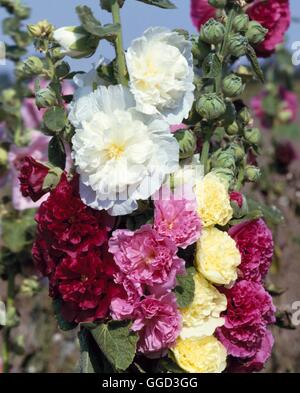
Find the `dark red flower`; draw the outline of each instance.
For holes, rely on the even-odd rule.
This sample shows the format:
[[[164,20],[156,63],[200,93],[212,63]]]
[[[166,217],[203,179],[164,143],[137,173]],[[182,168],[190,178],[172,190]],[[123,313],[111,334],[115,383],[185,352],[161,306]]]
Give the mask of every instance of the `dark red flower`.
[[[294,160],[298,159],[298,155],[293,145],[290,141],[281,141],[276,145],[275,154],[276,161],[279,166],[283,168],[281,169],[286,169]]]
[[[43,239],[44,237],[53,249],[58,249],[68,254],[76,253],[86,251],[92,246],[99,246],[107,240],[107,231],[112,222],[109,223],[106,213],[92,209],[84,204],[81,200],[78,191],[78,176],[75,177],[69,182],[65,174],[63,174],[59,183],[56,188],[52,191],[49,197],[40,207],[36,215],[36,220],[38,224],[38,232],[43,234]]]
[[[58,291],[61,296],[63,301],[62,306],[63,315],[68,321],[83,322],[98,320],[105,318],[108,314],[112,299],[123,295],[123,288],[119,285],[115,284],[112,273],[116,270],[112,258],[108,258],[102,259],[97,249],[84,253],[73,258],[70,256],[65,257],[56,269],[54,277]]]
[[[112,219],[105,213],[97,211],[83,204],[79,196],[78,177],[75,177],[69,182],[65,173],[57,186],[51,193],[49,197],[40,207],[36,215],[37,226],[37,236],[32,250],[33,258],[37,267],[41,273],[49,278],[50,288],[50,296],[62,299],[61,310],[63,317],[69,321],[82,322],[98,320],[107,316],[113,298],[124,296],[123,287],[113,281],[117,269],[112,257],[108,252],[107,246],[108,232],[113,224]]]
[[[18,168],[20,173],[19,176],[20,184],[20,188],[21,192],[24,197],[30,197],[34,203],[37,201],[43,196],[50,190],[43,190],[43,184],[44,180],[48,173],[49,168],[35,160],[35,159],[29,156],[25,156],[19,164]]]
[[[275,50],[277,45],[284,41],[284,35],[288,28],[289,27],[291,18],[289,4],[289,0],[257,0],[248,8],[247,12],[251,20],[254,20],[260,23],[264,27],[269,29],[264,41],[255,48],[258,55],[262,57],[269,57]]]

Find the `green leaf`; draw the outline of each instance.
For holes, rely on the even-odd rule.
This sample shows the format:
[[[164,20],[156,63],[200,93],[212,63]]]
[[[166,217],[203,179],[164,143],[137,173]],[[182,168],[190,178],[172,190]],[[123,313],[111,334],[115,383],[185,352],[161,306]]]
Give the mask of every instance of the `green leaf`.
[[[62,300],[58,298],[53,300],[53,307],[54,313],[60,329],[64,331],[66,331],[74,329],[77,325],[76,323],[65,321],[67,320],[64,320],[61,314],[61,308]]]
[[[268,206],[264,204],[256,202],[256,201],[250,198],[247,198],[248,207],[250,212],[253,211],[258,211],[260,212],[262,217],[264,217],[268,224],[272,226],[273,225],[279,225],[284,219],[282,212],[275,206],[274,205]]]
[[[107,359],[115,369],[125,371],[131,364],[135,356],[138,337],[135,333],[130,330],[131,322],[127,321],[112,321],[100,324],[96,329],[90,330],[99,347]]]
[[[195,285],[193,275],[194,277],[195,272],[195,268],[192,266],[186,269],[186,274],[184,275],[178,275],[177,278],[177,285],[174,290],[176,297],[177,303],[180,308],[184,308],[188,306],[193,300],[194,299]]]
[[[100,350],[97,344],[93,338],[91,332],[87,328],[82,328],[78,334],[79,341],[80,347],[80,352],[79,369],[80,373],[111,373],[115,371],[109,363],[103,354]]]
[[[28,243],[28,239],[27,236],[31,230],[35,227],[34,215],[35,211],[34,209],[29,209],[20,217],[16,219],[4,219],[2,222],[2,239],[5,247],[7,247],[11,252],[16,253],[21,252]]]
[[[156,6],[160,8],[167,9],[175,9],[177,8],[171,1],[167,0],[136,0],[142,2],[146,4]]]
[[[246,52],[247,57],[251,64],[254,72],[255,72],[255,74],[262,83],[264,83],[264,76],[261,68],[257,59],[257,57],[255,51],[251,45],[248,45],[247,48],[247,54]]]
[[[66,114],[64,109],[60,107],[53,107],[49,109],[48,109],[45,114],[43,118],[44,123],[48,130],[50,130],[54,132],[58,132],[62,130],[65,127],[67,120]]]
[[[50,141],[48,147],[48,157],[49,161],[54,167],[58,167],[62,169],[63,170],[65,169],[66,161],[66,155],[64,145],[62,141],[59,136],[54,136]]]
[[[95,18],[92,11],[89,7],[85,6],[76,6],[76,11],[81,22],[83,28],[89,33],[102,39],[107,39],[115,37],[120,30],[120,24],[109,24],[102,26],[100,22]]]

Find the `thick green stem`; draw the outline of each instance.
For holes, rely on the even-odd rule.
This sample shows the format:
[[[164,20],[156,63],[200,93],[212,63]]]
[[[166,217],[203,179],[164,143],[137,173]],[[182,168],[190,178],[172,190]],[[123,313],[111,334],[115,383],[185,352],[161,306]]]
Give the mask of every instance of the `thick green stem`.
[[[2,351],[3,365],[3,372],[5,373],[9,373],[10,369],[10,335],[11,329],[10,327],[6,327],[4,328],[3,337],[3,347]],[[7,292],[6,310],[8,316],[11,315],[11,311],[14,307],[15,285],[15,273],[10,271],[8,275]]]
[[[243,165],[240,167],[237,179],[237,182],[235,188],[236,191],[240,191],[243,185],[244,180],[245,176],[245,169],[246,161],[244,158]]]
[[[228,17],[225,28],[225,31],[224,38],[219,50],[218,55],[222,65],[223,67],[223,62],[227,52],[227,48],[230,35],[232,30],[233,20],[236,15],[236,13],[234,9],[232,9],[229,14]],[[222,81],[222,73],[221,71],[217,77],[216,76],[215,83],[216,92],[218,95],[221,91]]]
[[[211,133],[209,132],[207,132],[203,143],[201,154],[200,161],[203,166],[204,170],[204,174],[206,174],[208,171],[208,161],[210,146]]]
[[[118,2],[118,0],[114,0],[114,1],[111,7],[113,22],[116,24],[120,24],[120,30],[117,35],[115,42],[116,58],[117,58],[118,76],[119,82],[123,85],[127,85],[128,83],[127,76],[126,78],[127,72],[126,64],[123,46],[123,40],[121,23],[120,12],[120,8]]]

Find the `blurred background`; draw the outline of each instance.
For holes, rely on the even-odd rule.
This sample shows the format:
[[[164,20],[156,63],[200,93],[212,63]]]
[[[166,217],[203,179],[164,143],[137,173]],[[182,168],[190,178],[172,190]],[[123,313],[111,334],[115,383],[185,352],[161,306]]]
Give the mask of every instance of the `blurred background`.
[[[265,205],[269,216],[268,224],[272,226],[276,248],[272,270],[267,282],[268,289],[274,296],[274,301],[277,307],[277,324],[274,328],[275,344],[272,357],[268,364],[266,371],[275,372],[300,372],[300,318],[295,314],[300,307],[300,143],[300,113],[299,109],[300,89],[300,68],[292,63],[292,44],[300,39],[300,0],[290,0],[292,20],[285,43],[271,59],[263,61],[266,82],[264,86],[255,83],[251,84],[244,99],[252,108],[256,116],[255,121],[263,130],[263,147],[259,165],[262,169],[262,176],[260,182],[249,188],[248,193]],[[23,207],[11,197],[14,174],[12,169],[9,174],[0,171],[0,198],[1,237],[0,274],[6,279],[6,272],[1,269],[1,260],[7,263],[5,250],[10,250],[9,259],[13,254],[20,266],[15,280],[18,293],[15,307],[17,311],[15,316],[16,320],[13,336],[14,340],[12,372],[76,372],[79,348],[76,336],[76,331],[64,332],[58,329],[48,294],[47,283],[37,280],[30,258],[30,246],[34,232],[33,216],[34,206]],[[127,0],[122,12],[125,47],[148,27],[158,25],[173,28],[182,28],[192,33],[196,33],[190,18],[190,0],[176,0],[177,10],[166,11],[131,0]],[[57,27],[79,24],[74,7],[78,5],[87,5],[92,8],[103,24],[111,22],[109,13],[101,10],[96,0],[49,1],[28,0],[24,1],[32,10],[28,23],[35,23],[42,19],[47,19]],[[13,62],[7,60],[6,64],[0,66],[0,89],[9,87],[14,83]],[[79,61],[70,60],[71,69],[86,71],[90,69],[93,62],[97,62],[99,55],[98,51],[93,57]],[[32,129],[38,127],[38,116],[30,106],[33,102],[27,101],[23,112]],[[113,55],[113,48],[102,40],[100,50],[102,55],[111,59]],[[0,300],[5,298],[8,290],[6,280],[0,280]],[[19,212],[2,220],[2,217],[7,217],[7,205],[15,202],[14,209]],[[15,160],[21,152],[13,148],[10,152],[10,160]],[[8,144],[0,124],[0,142]],[[16,237],[24,239],[22,245],[16,248],[15,241]],[[0,22],[7,17],[6,13],[0,8]],[[0,32],[0,41],[9,42],[9,38]],[[29,46],[29,54],[34,54],[34,48]],[[4,344],[0,341],[1,353]]]

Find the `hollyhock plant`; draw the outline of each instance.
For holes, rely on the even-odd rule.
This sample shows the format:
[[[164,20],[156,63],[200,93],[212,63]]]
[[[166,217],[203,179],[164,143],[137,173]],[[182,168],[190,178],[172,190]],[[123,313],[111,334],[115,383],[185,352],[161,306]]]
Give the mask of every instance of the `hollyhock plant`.
[[[241,264],[239,265],[238,272],[240,278],[257,282],[261,282],[266,275],[271,265],[273,254],[273,243],[272,234],[270,230],[262,219],[257,219],[259,220],[247,221],[234,226],[229,231],[229,235],[235,240],[237,248],[238,248],[241,254]]]
[[[284,42],[284,36],[290,24],[291,18],[289,4],[289,0],[255,0],[250,6],[247,11],[250,19],[259,22],[264,27],[268,29],[268,32],[263,42],[255,47],[257,54],[262,57],[268,57],[273,54],[277,46]]]
[[[260,284],[245,280],[241,280],[234,285],[231,289],[223,289],[227,299],[227,310],[224,314],[225,318],[225,324],[221,327],[217,329],[217,336],[226,348],[228,353],[235,357],[244,359],[252,358],[258,354],[258,352],[263,350],[263,345],[265,337],[268,333],[267,326],[275,322],[275,309],[271,297]]]
[[[20,182],[20,189],[23,197],[30,197],[33,202],[37,202],[42,196],[46,194],[49,190],[43,188],[43,182],[48,173],[49,169],[48,167],[40,163],[33,158],[28,156],[23,159],[20,170],[20,174],[19,178]]]
[[[136,318],[131,329],[139,333],[138,351],[147,355],[154,356],[162,356],[167,349],[174,345],[180,331],[181,325],[181,318],[177,308],[175,295],[170,293],[165,295],[158,299],[150,295],[140,302],[135,311]]]
[[[102,26],[88,6],[76,7],[81,27],[64,27],[56,29],[47,21],[28,26],[37,48],[45,54],[45,59],[31,57],[24,66],[19,66],[19,73],[38,68],[38,75],[48,75],[47,90],[36,94],[45,110],[42,129],[52,136],[49,145],[49,167],[57,176],[57,184],[52,184],[48,195],[36,214],[37,232],[32,252],[37,268],[48,279],[58,321],[63,329],[80,324],[79,335],[82,357],[81,368],[83,372],[100,369],[121,372],[154,371],[221,372],[234,361],[247,370],[259,370],[270,355],[272,342],[269,325],[275,322],[272,300],[262,284],[271,262],[273,245],[271,233],[262,220],[244,221],[251,214],[243,188],[246,182],[258,180],[259,129],[252,129],[252,114],[240,96],[247,87],[248,77],[241,78],[243,67],[236,67],[241,57],[248,55],[255,76],[262,81],[263,74],[255,52],[255,44],[267,33],[259,23],[249,23],[249,15],[257,1],[192,0],[192,18],[200,33],[191,37],[186,31],[151,26],[127,48],[123,48],[121,12],[127,1],[101,1],[100,6],[111,14],[114,23]],[[88,73],[73,72],[63,59],[65,55],[81,58],[98,51],[98,42],[108,40],[115,47],[114,61],[101,59]],[[34,157],[24,159],[20,177],[24,194],[36,199],[40,196],[44,161]],[[72,98],[61,95],[62,82],[73,74],[77,87]],[[64,144],[71,147],[71,165],[63,170],[65,158]],[[280,23],[278,17],[279,7],[275,7],[268,23],[272,27]],[[160,1],[145,1],[150,6],[167,7]],[[49,175],[43,183],[44,187],[53,179]],[[84,43],[89,36],[91,45],[85,48]]]
[[[172,199],[172,195],[170,200],[159,200],[155,201],[154,220],[154,229],[161,235],[167,237],[174,241],[177,247],[185,248],[194,243],[199,239],[201,231],[201,221],[196,211],[197,206],[195,201],[189,201],[185,199],[178,200]]]

